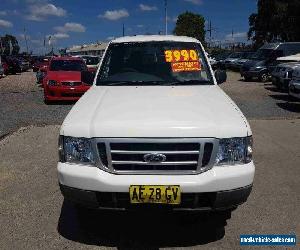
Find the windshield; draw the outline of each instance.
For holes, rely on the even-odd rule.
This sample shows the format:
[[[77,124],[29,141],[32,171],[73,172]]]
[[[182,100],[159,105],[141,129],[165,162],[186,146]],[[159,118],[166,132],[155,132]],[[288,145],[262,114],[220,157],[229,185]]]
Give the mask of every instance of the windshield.
[[[228,57],[231,58],[240,58],[242,55],[242,53],[233,53]]]
[[[271,49],[259,49],[257,52],[252,55],[251,59],[256,59],[254,60],[260,59],[258,60],[263,60],[267,59],[270,54],[271,54],[273,50]]]
[[[83,71],[87,70],[84,62],[79,60],[53,60],[51,63],[50,67],[50,71]]]
[[[99,57],[82,57],[84,60],[87,66],[88,65],[97,65],[99,62]]]
[[[121,43],[111,44],[108,49],[101,67],[97,80],[97,85],[179,85],[188,84],[192,85],[209,84],[213,84],[212,78],[202,51],[200,45],[196,43],[164,41],[162,42],[147,42]]]

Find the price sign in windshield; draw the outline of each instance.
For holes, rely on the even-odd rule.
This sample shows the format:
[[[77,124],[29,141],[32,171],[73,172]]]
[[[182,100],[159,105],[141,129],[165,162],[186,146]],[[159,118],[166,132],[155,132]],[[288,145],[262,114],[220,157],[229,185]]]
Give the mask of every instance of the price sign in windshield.
[[[196,51],[197,50],[189,50],[183,49],[181,50],[165,50],[165,58],[166,62],[171,62],[169,63],[176,62],[183,62],[198,61],[198,55]]]
[[[165,53],[165,58],[166,62],[171,63],[171,68],[174,73],[180,72],[199,71],[201,70],[201,64],[200,64],[196,50],[189,50],[183,49],[181,50],[166,50]]]

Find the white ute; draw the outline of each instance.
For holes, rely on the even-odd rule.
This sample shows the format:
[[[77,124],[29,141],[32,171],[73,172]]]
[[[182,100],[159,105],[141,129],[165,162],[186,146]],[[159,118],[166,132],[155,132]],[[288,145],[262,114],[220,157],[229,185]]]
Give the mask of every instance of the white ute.
[[[226,71],[212,71],[201,43],[194,38],[175,36],[135,36],[115,39],[108,45],[95,77],[89,72],[82,72],[83,82],[93,82],[93,86],[87,92],[74,106],[64,121],[60,131],[59,146],[58,178],[62,194],[68,200],[91,208],[124,210],[133,208],[154,207],[176,210],[225,210],[234,208],[246,201],[251,191],[255,169],[252,158],[252,132],[246,119],[234,102],[225,94],[217,84],[226,81]]]

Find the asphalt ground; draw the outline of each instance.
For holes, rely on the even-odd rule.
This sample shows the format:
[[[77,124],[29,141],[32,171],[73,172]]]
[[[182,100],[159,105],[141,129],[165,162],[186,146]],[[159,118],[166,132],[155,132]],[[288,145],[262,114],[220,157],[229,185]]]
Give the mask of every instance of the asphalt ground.
[[[92,211],[78,215],[74,207],[63,200],[58,187],[56,174],[58,125],[52,124],[60,124],[73,104],[45,106],[42,99],[42,90],[34,82],[33,73],[29,72],[24,74],[0,79],[0,126],[2,135],[7,134],[0,141],[0,249],[171,249],[249,249],[239,245],[239,234],[296,234],[299,242],[300,228],[300,217],[299,213],[300,201],[300,168],[300,124],[298,103],[287,103],[286,93],[277,92],[270,84],[256,83],[244,83],[236,73],[229,73],[228,81],[221,87],[234,99],[250,121],[254,137],[254,159],[256,166],[256,172],[253,190],[247,202],[231,213],[231,219],[222,215],[203,214],[199,215],[142,211],[121,213]]]

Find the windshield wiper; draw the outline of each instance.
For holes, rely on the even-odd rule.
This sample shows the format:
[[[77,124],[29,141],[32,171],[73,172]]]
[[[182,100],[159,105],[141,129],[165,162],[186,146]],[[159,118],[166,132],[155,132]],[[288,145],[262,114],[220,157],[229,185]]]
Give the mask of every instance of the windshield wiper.
[[[100,81],[96,83],[98,84],[97,85],[111,86],[122,85],[159,85],[164,81]]]
[[[184,81],[179,81],[169,82],[166,84],[164,85],[173,85],[171,86],[176,85],[210,85],[211,83],[210,81],[206,80],[188,80]]]

